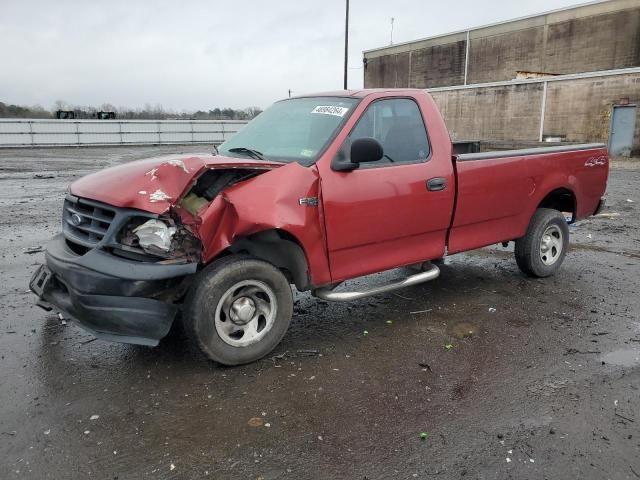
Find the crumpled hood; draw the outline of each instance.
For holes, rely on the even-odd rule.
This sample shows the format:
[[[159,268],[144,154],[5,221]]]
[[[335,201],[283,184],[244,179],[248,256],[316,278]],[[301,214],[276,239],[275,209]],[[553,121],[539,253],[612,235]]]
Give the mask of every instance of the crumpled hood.
[[[72,183],[70,187],[70,194],[94,200],[118,207],[137,209],[157,214],[165,213],[171,205],[175,204],[189,188],[202,171],[208,168],[243,168],[272,169],[283,165],[283,163],[218,156],[206,153],[189,155],[183,154],[151,158],[132,162],[113,167],[85,176]]]

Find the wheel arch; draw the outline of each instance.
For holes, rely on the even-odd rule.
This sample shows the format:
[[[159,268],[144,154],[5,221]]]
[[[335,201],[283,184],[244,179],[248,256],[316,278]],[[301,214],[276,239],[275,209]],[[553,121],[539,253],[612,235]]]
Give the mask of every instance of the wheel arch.
[[[577,198],[574,192],[570,188],[564,187],[559,187],[552,190],[544,196],[535,209],[544,208],[554,209],[563,212],[570,212],[572,216],[570,224],[576,221],[578,209],[577,202]]]
[[[299,240],[293,235],[285,230],[279,229],[269,229],[238,239],[222,253],[229,254],[245,253],[273,264],[282,271],[289,281],[294,284],[299,291],[305,291],[311,288],[308,263],[305,252]]]

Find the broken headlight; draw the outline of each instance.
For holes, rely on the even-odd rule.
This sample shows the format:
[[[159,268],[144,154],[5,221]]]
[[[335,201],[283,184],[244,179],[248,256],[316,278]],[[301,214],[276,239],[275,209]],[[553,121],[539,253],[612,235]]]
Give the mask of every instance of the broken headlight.
[[[117,239],[120,246],[116,249],[135,255],[150,255],[161,259],[179,261],[199,261],[201,250],[201,241],[181,224],[176,222],[173,218],[168,216],[155,219],[140,217],[133,218],[120,232]]]
[[[132,230],[132,233],[137,237],[139,246],[146,251],[146,250],[156,248],[164,252],[169,252],[171,249],[172,239],[178,229],[174,226],[170,226],[158,219],[150,219]]]

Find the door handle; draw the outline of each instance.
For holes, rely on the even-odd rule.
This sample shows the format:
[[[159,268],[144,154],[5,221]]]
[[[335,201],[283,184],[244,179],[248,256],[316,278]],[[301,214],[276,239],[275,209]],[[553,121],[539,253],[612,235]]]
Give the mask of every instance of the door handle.
[[[426,184],[426,187],[428,191],[441,191],[445,189],[447,185],[446,179],[440,177],[436,177],[436,178],[429,179]]]

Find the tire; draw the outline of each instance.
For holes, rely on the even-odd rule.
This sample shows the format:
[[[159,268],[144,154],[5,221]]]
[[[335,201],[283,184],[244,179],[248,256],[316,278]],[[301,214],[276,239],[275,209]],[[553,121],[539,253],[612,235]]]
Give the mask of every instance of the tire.
[[[293,299],[291,287],[284,275],[273,264],[245,255],[231,255],[212,262],[197,275],[187,294],[184,305],[183,320],[186,334],[208,358],[224,365],[232,366],[253,362],[268,354],[280,343],[289,326],[293,309]]]
[[[562,213],[556,210],[544,208],[539,208],[532,217],[525,236],[515,241],[515,256],[517,264],[521,271],[529,276],[541,278],[553,275],[560,267],[566,255],[569,242],[569,229]]]

